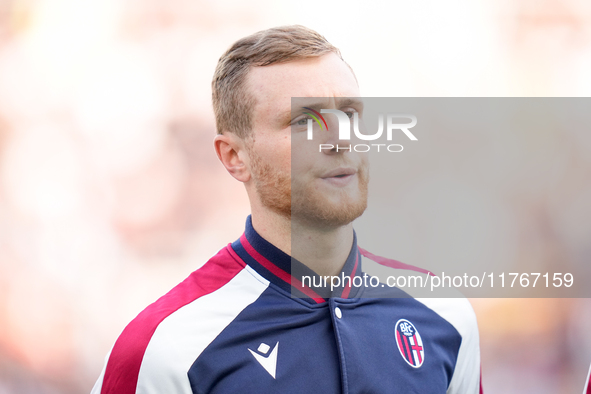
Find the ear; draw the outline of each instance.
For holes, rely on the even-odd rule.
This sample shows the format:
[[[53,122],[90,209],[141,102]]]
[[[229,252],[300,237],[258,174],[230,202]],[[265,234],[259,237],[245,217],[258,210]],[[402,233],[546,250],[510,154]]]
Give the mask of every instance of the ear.
[[[226,133],[217,135],[214,139],[214,148],[219,159],[229,173],[236,179],[242,182],[248,182],[250,179],[250,172],[246,161],[247,157],[244,141],[233,133]]]

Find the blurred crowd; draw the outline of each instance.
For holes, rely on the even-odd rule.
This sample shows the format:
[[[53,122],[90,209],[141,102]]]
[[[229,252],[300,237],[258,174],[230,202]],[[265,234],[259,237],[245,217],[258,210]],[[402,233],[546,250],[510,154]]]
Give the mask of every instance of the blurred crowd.
[[[215,130],[211,112],[209,84],[217,58],[208,47],[221,48],[229,44],[224,34],[241,35],[239,19],[233,33],[217,34],[216,19],[224,16],[210,4],[187,1],[172,4],[156,1],[1,1],[0,8],[0,393],[88,392],[117,333],[144,306],[203,263],[215,250],[239,235],[249,206],[238,184],[226,181],[211,146]]]
[[[263,28],[288,23],[310,24],[350,55],[355,53],[337,40],[340,35],[350,39],[351,28],[326,22],[331,6],[307,2],[278,5],[270,1],[120,0],[0,0],[0,393],[88,393],[99,373],[104,359],[119,332],[139,311],[198,267],[223,246],[240,236],[250,207],[240,184],[232,180],[218,163],[211,145],[215,130],[210,101],[210,81],[218,58],[234,40]],[[485,12],[499,11],[486,20],[497,29],[484,35],[484,53],[477,46],[442,48],[434,32],[387,39],[364,47],[369,50],[391,42],[393,53],[404,50],[406,38],[422,48],[404,54],[407,61],[380,64],[349,58],[366,95],[434,96],[489,95],[590,95],[591,83],[591,4],[584,1],[521,1],[494,8],[491,1],[466,8],[458,1],[446,5],[456,18],[478,25]],[[591,299],[473,299],[481,330],[484,387],[487,392],[518,393],[580,393],[591,358]],[[527,190],[515,202],[524,213],[520,242],[542,254],[558,255],[584,263],[591,262],[591,139],[589,134],[578,139],[570,164],[578,170],[562,195],[551,189]],[[373,67],[392,67],[408,76],[394,78],[389,84],[372,80]],[[567,205],[566,223],[549,219],[547,206],[555,206],[562,197]],[[413,14],[402,25],[424,13],[427,22],[442,17],[417,5],[405,5],[401,11]],[[449,55],[465,57],[476,66],[457,71]],[[370,27],[377,12],[367,9],[354,23]],[[354,17],[357,2],[344,2],[339,12]],[[441,35],[462,41],[470,33],[453,31]],[[559,240],[561,222],[571,233]],[[397,1],[387,9],[396,21]],[[553,139],[541,141],[550,149]],[[352,42],[362,48],[361,38]],[[507,187],[520,187],[508,181]]]

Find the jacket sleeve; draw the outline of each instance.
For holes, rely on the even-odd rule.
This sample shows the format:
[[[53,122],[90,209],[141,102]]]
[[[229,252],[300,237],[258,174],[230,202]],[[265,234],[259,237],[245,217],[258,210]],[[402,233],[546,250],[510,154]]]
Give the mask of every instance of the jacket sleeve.
[[[450,323],[457,330],[461,337],[461,343],[456,362],[452,378],[448,387],[447,394],[478,394],[482,393],[479,337],[478,327],[475,313],[469,301],[461,295],[457,298],[416,298],[421,302],[433,310]]]

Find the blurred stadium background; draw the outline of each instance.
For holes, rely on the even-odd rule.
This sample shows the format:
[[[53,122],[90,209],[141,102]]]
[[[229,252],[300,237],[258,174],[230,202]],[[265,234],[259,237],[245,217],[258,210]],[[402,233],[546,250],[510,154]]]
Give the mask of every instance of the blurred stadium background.
[[[217,250],[241,234],[249,207],[242,186],[225,174],[212,149],[214,126],[210,100],[210,82],[217,59],[235,39],[270,26],[298,23],[316,29],[337,46],[355,70],[364,96],[589,96],[591,92],[591,2],[586,0],[372,1],[304,1],[94,0],[0,0],[0,393],[89,393],[115,337],[139,311],[189,274]],[[581,393],[591,357],[591,299],[473,299],[481,330],[483,379],[486,393]],[[547,196],[548,186],[515,192],[515,209],[520,210],[519,256],[525,261],[550,256],[591,260],[591,133],[572,145],[571,167],[584,182],[557,183],[552,199]],[[547,137],[540,142],[550,152],[555,140]],[[506,184],[519,188],[519,179]]]

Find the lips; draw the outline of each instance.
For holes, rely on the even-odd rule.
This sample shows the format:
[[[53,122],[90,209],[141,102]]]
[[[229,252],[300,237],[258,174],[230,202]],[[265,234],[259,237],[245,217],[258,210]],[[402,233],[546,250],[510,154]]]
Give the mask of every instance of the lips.
[[[321,176],[322,179],[333,178],[344,178],[357,173],[357,170],[353,168],[348,167],[346,168],[338,168],[330,171]]]
[[[357,170],[353,168],[347,167],[346,168],[342,167],[327,172],[321,176],[321,180],[327,184],[338,188],[345,187],[353,182],[354,179],[356,179]]]

